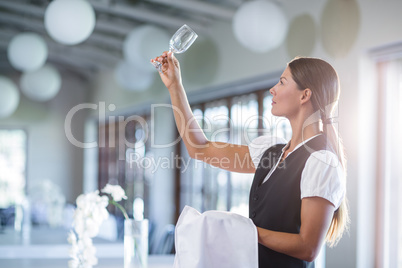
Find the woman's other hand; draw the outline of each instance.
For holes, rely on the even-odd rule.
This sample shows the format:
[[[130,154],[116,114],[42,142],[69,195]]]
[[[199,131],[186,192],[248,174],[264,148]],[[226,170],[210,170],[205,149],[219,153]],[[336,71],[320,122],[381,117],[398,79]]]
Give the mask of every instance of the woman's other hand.
[[[163,73],[159,72],[160,78],[161,76],[162,81],[169,90],[171,90],[177,87],[177,86],[181,86],[182,82],[179,62],[175,57],[172,52],[170,52],[164,51],[161,56],[151,59],[151,62],[158,61],[163,64],[161,69]]]

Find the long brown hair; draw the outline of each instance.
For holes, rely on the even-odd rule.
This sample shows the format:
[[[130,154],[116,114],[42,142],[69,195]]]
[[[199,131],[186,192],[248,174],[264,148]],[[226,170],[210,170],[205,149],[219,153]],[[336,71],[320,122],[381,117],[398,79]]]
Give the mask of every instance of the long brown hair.
[[[323,123],[323,131],[327,138],[328,145],[337,155],[342,166],[346,178],[346,159],[342,142],[338,132],[333,123],[333,112],[339,99],[340,91],[340,85],[337,73],[331,65],[325,61],[317,58],[297,57],[288,63],[293,79],[297,84],[300,90],[308,88],[312,91],[312,103],[314,111],[318,113]],[[348,228],[349,218],[347,200],[345,195],[339,208],[334,213],[331,224],[326,236],[326,242],[331,246],[336,245],[343,233]]]

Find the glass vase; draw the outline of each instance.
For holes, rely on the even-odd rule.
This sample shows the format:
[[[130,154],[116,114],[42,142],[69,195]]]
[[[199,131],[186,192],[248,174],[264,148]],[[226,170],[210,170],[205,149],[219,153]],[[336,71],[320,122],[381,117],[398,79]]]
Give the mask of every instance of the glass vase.
[[[126,219],[124,222],[124,268],[148,268],[148,228],[149,228],[147,219],[142,220]]]

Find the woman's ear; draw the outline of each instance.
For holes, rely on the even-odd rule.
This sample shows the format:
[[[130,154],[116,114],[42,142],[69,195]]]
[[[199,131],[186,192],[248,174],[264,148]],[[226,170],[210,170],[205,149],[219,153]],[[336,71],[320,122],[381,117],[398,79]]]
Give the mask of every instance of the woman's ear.
[[[307,88],[303,90],[301,97],[301,103],[305,103],[309,101],[310,100],[312,95],[312,91],[308,88]]]

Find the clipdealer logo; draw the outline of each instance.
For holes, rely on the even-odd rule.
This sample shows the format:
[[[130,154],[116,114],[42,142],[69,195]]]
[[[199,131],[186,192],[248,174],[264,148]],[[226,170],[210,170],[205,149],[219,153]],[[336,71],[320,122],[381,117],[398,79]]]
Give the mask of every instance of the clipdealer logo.
[[[98,120],[100,124],[108,122],[110,126],[114,126],[109,129],[109,141],[108,146],[115,147],[115,133],[114,122],[115,124],[117,119],[119,129],[124,129],[128,123],[133,121],[139,124],[145,133],[142,138],[142,142],[145,143],[148,138],[148,124],[146,120],[140,116],[134,115],[125,118],[125,116],[117,116],[112,115],[106,116],[106,102],[99,102],[99,104],[89,103],[85,103],[79,104],[75,106],[67,113],[64,124],[65,135],[70,143],[77,147],[85,149],[95,148],[97,147],[102,148],[106,147],[105,135],[98,135],[99,141],[86,142],[77,140],[74,136],[72,132],[72,122],[74,115],[80,111],[87,109],[98,110]],[[124,144],[118,146],[128,145],[126,146],[131,147],[135,145],[127,140],[125,136],[125,131],[119,131],[119,140],[124,140]],[[112,112],[115,111],[116,107],[113,103],[108,106],[108,112]]]
[[[202,147],[206,145],[193,144],[189,136],[198,130],[192,128],[192,124],[199,124],[193,121],[203,120],[203,127],[202,131],[209,134],[210,140],[219,140],[223,142],[214,144],[214,146],[221,148],[229,146],[228,142],[235,140],[239,140],[243,143],[247,144],[260,133],[274,130],[273,125],[283,120],[279,120],[270,121],[266,118],[255,115],[244,115],[240,108],[236,114],[232,114],[232,119],[227,115],[219,114],[208,117],[199,118],[195,117],[191,120],[185,120],[185,117],[177,107],[169,104],[151,104],[151,115],[149,123],[144,117],[136,115],[128,116],[130,117],[111,115],[106,115],[116,110],[116,106],[112,103],[107,106],[105,102],[99,102],[99,104],[91,103],[84,103],[76,105],[67,113],[64,124],[65,134],[69,142],[77,147],[86,149],[109,146],[115,147],[116,133],[115,129],[118,128],[118,141],[124,141],[124,143],[119,145],[134,148],[134,144],[129,142],[126,138],[124,131],[128,123],[133,122],[141,127],[144,134],[139,142],[145,144],[150,138],[151,148],[161,149],[170,147],[175,145],[181,141],[181,136],[185,135],[191,146],[198,147]],[[103,135],[99,135],[99,141],[81,141],[75,138],[72,132],[72,122],[76,114],[81,111],[90,109],[98,112],[98,120],[99,124],[108,123],[110,127],[108,131],[107,135]],[[189,131],[182,133],[174,140],[156,139],[156,133],[157,111],[163,113],[169,109],[171,113],[175,112],[180,118],[183,125],[181,129],[189,129]],[[259,120],[262,120],[268,129],[262,130],[258,129]],[[106,136],[110,137],[107,144],[105,140]],[[99,131],[106,131],[104,128]],[[241,107],[241,102],[237,104]]]

